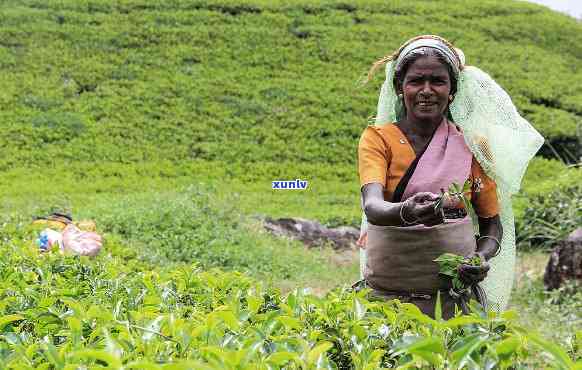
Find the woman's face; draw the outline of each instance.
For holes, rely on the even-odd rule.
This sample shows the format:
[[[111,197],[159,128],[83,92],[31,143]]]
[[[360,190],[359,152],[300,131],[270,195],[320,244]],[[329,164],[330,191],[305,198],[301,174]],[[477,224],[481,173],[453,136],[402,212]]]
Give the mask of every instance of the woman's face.
[[[424,56],[414,61],[405,74],[402,86],[402,92],[408,119],[434,122],[441,121],[449,103],[449,97],[451,89],[451,82],[447,66],[433,56]]]

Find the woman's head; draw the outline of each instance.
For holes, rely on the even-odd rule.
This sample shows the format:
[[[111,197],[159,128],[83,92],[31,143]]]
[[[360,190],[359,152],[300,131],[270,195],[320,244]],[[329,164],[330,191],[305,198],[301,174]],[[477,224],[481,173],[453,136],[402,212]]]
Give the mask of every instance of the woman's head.
[[[458,77],[464,63],[464,56],[447,41],[437,36],[427,35],[413,38],[402,45],[396,52],[377,61],[370,70],[368,79],[371,79],[374,72],[386,63],[392,61],[394,68],[394,74],[391,81],[395,92],[403,104],[404,113],[413,113],[420,107],[417,112],[421,119],[426,119],[435,114],[433,104],[438,102],[438,111],[441,116],[446,113],[449,104],[456,93]],[[424,84],[421,89],[421,82]]]
[[[446,68],[449,80],[451,84],[451,93],[453,96],[456,92],[458,71],[456,74],[453,66],[444,53],[438,49],[431,47],[427,47],[425,46],[412,50],[402,57],[398,59],[395,69],[393,82],[395,90],[398,94],[401,93],[406,74],[412,65],[418,60],[422,58],[428,58],[435,59]]]
[[[452,101],[456,92],[457,76],[443,54],[438,49],[423,47],[414,50],[404,56],[403,60],[397,64],[393,82],[395,90],[402,102],[406,115],[411,119],[434,121],[440,121],[447,112],[448,106]]]

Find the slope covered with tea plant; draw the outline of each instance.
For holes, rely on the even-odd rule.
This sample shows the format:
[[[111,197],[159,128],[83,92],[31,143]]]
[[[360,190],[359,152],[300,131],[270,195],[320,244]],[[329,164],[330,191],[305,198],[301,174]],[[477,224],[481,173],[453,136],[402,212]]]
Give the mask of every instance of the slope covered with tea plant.
[[[421,1],[391,2],[368,0],[352,4],[329,1],[165,1],[73,1],[8,0],[0,3],[0,104],[0,166],[7,199],[60,190],[69,182],[93,189],[100,179],[179,178],[224,184],[218,191],[239,193],[242,209],[262,214],[316,218],[329,224],[359,224],[356,149],[358,138],[375,108],[382,73],[364,88],[358,84],[372,62],[397,47],[404,40],[420,33],[439,33],[464,50],[469,63],[480,66],[508,90],[520,110],[549,140],[540,153],[552,159],[534,161],[524,184],[528,194],[539,194],[581,180],[580,169],[567,170],[556,158],[572,164],[580,156],[577,125],[582,115],[582,24],[571,18],[525,2],[495,0],[431,2]],[[308,191],[297,194],[274,193],[270,188],[272,180],[301,178],[310,182]],[[517,211],[520,216],[529,198],[516,198]],[[54,175],[59,178],[59,187],[48,186]]]
[[[561,212],[542,212],[549,199],[576,199],[582,171],[565,165],[576,160],[577,121],[582,117],[581,23],[536,5],[505,1],[389,2],[370,0],[356,2],[310,1],[83,0],[5,0],[0,5],[0,231],[0,368],[63,368],[104,366],[132,368],[232,368],[368,366],[407,364],[436,367],[481,364],[567,367],[580,358],[579,296],[550,306],[539,276],[526,272],[511,304],[521,316],[488,317],[479,313],[447,324],[418,315],[414,309],[393,303],[382,305],[341,289],[323,293],[358,279],[357,261],[342,261],[326,250],[305,250],[300,243],[266,235],[259,222],[263,216],[298,216],[320,220],[329,225],[359,225],[360,211],[355,151],[360,133],[374,113],[381,75],[363,88],[357,84],[372,62],[417,33],[439,33],[463,49],[469,62],[487,71],[509,92],[521,111],[550,142],[533,162],[515,202],[524,236],[540,230],[528,217],[560,223]],[[29,227],[31,217],[57,210],[70,211],[76,219],[92,218],[107,241],[103,253],[94,260],[39,253],[34,242],[39,230]],[[297,178],[310,181],[304,192],[271,191],[271,180]],[[517,321],[538,328],[561,348],[541,340]],[[267,286],[272,283],[286,291],[298,286],[298,291],[286,296]],[[302,287],[315,287],[318,297],[303,293]]]
[[[175,162],[202,160],[249,168],[250,175],[262,176],[263,164],[285,162],[336,166],[353,169],[358,137],[375,108],[381,76],[364,89],[356,85],[373,61],[397,48],[405,40],[422,32],[443,35],[464,50],[469,64],[475,64],[493,76],[511,95],[521,112],[539,129],[564,159],[572,161],[575,154],[576,126],[582,116],[582,24],[576,20],[524,2],[491,0],[469,3],[465,1],[430,2],[422,1],[392,2],[369,0],[353,4],[330,1],[181,1],[153,2],[142,0],[122,1],[76,1],[6,0],[0,7],[0,64],[2,68],[0,100],[3,107],[0,118],[1,169],[67,161],[128,163],[163,160]]]

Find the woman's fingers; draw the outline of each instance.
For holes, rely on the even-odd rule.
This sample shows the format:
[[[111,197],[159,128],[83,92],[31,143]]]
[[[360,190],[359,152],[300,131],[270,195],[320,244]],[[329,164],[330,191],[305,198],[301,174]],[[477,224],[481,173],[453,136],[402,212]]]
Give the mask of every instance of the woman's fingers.
[[[359,238],[356,242],[356,245],[360,247],[361,249],[365,249],[366,248],[367,238],[367,232],[365,232],[361,234]]]
[[[468,284],[474,284],[482,281],[486,278],[487,274],[490,269],[489,263],[485,263],[480,266],[475,266],[464,264],[459,265],[459,275],[462,281]]]
[[[442,223],[444,220],[441,212],[435,212],[435,207],[436,201],[439,197],[439,195],[429,192],[422,192],[416,194],[407,200],[408,204],[406,209],[407,215],[409,214],[421,224],[428,226],[434,226]]]
[[[444,221],[443,217],[441,212],[435,212],[434,201],[430,203],[421,205],[418,206],[418,217],[420,222],[428,226],[432,226],[440,224]]]
[[[479,266],[475,266],[464,264],[460,265],[460,269],[461,267],[465,273],[470,274],[479,274],[484,272],[488,272],[490,268],[489,264],[485,263],[483,263],[483,264]]]
[[[420,204],[428,202],[432,202],[436,201],[439,197],[439,195],[429,192],[422,192],[415,194],[412,199],[417,203],[421,203]]]

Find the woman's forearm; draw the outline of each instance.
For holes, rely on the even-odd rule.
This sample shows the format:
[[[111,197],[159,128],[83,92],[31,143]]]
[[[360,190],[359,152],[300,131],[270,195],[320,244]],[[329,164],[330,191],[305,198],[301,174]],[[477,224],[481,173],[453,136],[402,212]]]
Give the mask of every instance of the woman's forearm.
[[[362,198],[364,211],[368,220],[372,224],[382,226],[405,226],[413,224],[424,224],[428,226],[433,226],[442,223],[442,216],[438,213],[434,211],[435,207],[435,202],[438,198],[438,195],[428,192],[422,192],[418,193],[401,203],[394,203],[385,201],[383,194],[383,186],[378,183],[372,183],[362,186]]]
[[[401,203],[396,203],[386,202],[384,199],[384,188],[382,184],[378,183],[370,183],[362,186],[362,205],[368,222],[375,225],[384,226],[400,226],[402,223],[400,217],[400,209]]]
[[[402,226],[402,221],[400,215],[400,208],[403,203],[392,203],[377,199],[369,199],[364,205],[364,211],[368,220],[372,224],[382,226]]]
[[[480,236],[477,245],[477,252],[482,253],[487,260],[498,254],[503,235],[503,231],[499,215],[493,216],[495,217],[485,218],[479,217],[479,230]]]

